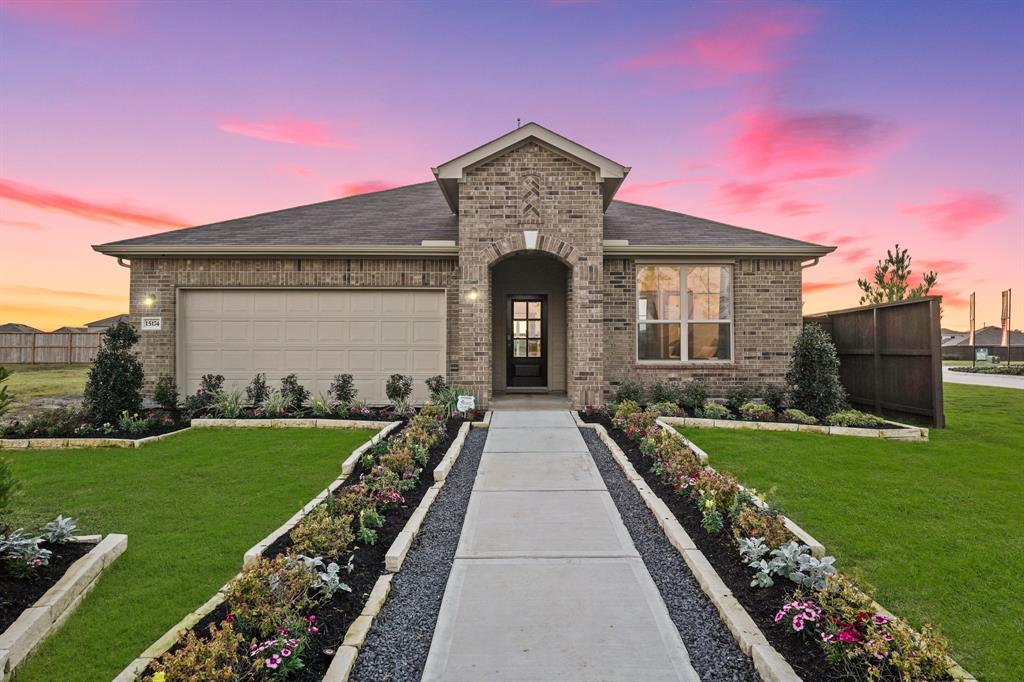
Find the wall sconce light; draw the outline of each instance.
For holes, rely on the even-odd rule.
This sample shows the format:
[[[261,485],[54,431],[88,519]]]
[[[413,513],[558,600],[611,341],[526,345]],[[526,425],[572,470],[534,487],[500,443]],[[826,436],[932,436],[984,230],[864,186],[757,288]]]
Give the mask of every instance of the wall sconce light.
[[[154,306],[156,301],[155,297],[152,295],[146,295],[143,300],[142,303],[144,307],[150,308]]]
[[[474,302],[479,299],[480,294],[478,289],[475,287],[471,288],[467,295],[467,299],[472,302]]]

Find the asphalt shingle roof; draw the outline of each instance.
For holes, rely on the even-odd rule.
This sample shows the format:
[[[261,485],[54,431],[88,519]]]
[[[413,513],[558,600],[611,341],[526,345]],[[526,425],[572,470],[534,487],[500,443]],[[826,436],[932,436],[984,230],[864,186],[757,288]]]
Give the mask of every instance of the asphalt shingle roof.
[[[250,245],[312,246],[353,245],[418,246],[425,240],[457,240],[458,220],[451,212],[436,182],[427,182],[230,220],[109,243],[102,246],[164,246],[187,247]],[[649,245],[768,247],[776,248],[807,247],[809,243],[648,206],[613,200],[605,214],[605,239],[628,240],[630,246]]]

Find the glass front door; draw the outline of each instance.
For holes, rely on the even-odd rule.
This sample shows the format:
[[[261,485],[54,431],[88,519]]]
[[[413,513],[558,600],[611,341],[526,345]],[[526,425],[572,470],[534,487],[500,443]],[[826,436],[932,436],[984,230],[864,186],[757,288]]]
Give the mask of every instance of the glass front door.
[[[547,387],[547,301],[544,295],[510,295],[508,299],[507,322],[507,386],[512,387]]]

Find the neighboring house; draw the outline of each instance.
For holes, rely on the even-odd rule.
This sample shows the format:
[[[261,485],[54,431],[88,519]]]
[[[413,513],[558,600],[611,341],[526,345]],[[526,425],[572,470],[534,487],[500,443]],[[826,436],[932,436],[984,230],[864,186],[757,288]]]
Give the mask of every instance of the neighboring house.
[[[87,323],[86,323],[84,331],[91,333],[101,333],[121,322],[131,323],[131,319],[129,314],[120,314]]]
[[[975,346],[1002,346],[1002,328],[997,326],[989,325],[976,330],[975,337]],[[969,332],[958,332],[942,329],[943,346],[969,346]],[[1024,333],[1019,330],[1010,330],[1010,345],[1015,346],[1024,346]]]
[[[942,346],[947,346],[960,345],[963,341],[964,343],[970,334],[967,332],[962,332],[944,328],[940,329],[941,343]]]
[[[17,323],[5,323],[0,325],[0,333],[42,333],[40,330],[25,324]]]
[[[84,327],[76,327],[64,326],[53,330],[52,334],[53,333],[72,333],[76,334],[81,333],[86,333],[88,330]]]
[[[243,386],[259,371],[274,379],[293,371],[312,391],[326,393],[332,375],[353,373],[362,399],[383,403],[385,378],[395,372],[416,378],[416,400],[426,396],[422,379],[438,373],[474,393],[485,407],[495,392],[565,392],[575,407],[602,401],[624,380],[706,380],[717,396],[735,382],[781,382],[801,323],[801,269],[835,249],[651,207],[613,200],[630,169],[532,122],[433,169],[435,181],[100,245],[96,251],[131,261],[131,322],[142,329],[139,348],[149,389],[161,375],[175,376],[182,392],[193,392],[204,372],[223,373],[229,386]]]

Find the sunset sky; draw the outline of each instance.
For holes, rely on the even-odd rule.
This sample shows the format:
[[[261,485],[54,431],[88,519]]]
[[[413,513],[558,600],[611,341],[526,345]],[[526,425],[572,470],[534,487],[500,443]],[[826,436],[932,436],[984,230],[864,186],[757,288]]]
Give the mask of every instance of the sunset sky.
[[[830,3],[826,4],[541,2],[531,3],[191,3],[0,2],[0,322],[21,322],[49,330],[127,311],[128,271],[90,248],[94,244],[432,179],[430,168],[510,130],[518,119],[537,122],[633,168],[618,198],[840,247],[805,274],[805,313],[854,306],[860,298],[856,283],[896,241],[910,249],[916,270],[937,269],[946,327],[965,328],[969,292],[978,292],[978,323],[999,324],[1000,290],[1013,287],[1015,328],[1024,324],[1024,2]]]

